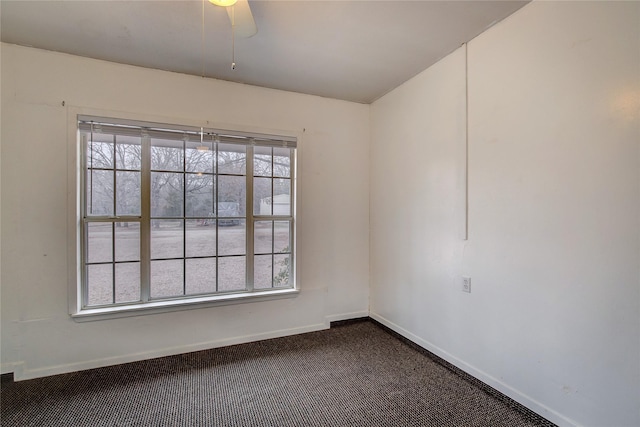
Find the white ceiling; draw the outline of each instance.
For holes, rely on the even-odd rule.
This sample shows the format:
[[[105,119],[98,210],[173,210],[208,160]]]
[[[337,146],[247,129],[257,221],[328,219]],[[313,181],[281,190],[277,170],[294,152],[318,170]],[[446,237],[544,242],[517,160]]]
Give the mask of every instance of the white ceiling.
[[[1,40],[5,42],[156,69],[166,70],[363,103],[370,103],[417,74],[524,5],[528,1],[297,1],[249,0],[259,33],[250,38],[236,38],[235,47],[236,70],[231,70],[232,47],[231,24],[224,9],[204,1],[204,39],[203,34],[203,0],[109,1],[100,0],[60,1],[1,0],[0,4]]]

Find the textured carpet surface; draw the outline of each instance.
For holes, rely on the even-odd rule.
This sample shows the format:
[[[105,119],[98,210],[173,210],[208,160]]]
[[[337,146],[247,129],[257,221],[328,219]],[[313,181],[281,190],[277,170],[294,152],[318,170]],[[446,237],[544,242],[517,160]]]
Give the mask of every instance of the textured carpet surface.
[[[372,322],[359,322],[323,331],[80,372],[20,382],[4,382],[1,391],[1,423],[2,427],[19,426],[354,426],[554,426],[550,422],[506,399],[496,396],[407,345]]]

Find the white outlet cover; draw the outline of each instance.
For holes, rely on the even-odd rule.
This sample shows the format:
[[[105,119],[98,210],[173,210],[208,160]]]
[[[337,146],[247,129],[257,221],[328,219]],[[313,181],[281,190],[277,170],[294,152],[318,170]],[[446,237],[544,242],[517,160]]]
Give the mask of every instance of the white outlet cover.
[[[464,292],[471,293],[471,278],[467,276],[462,276],[462,291]]]

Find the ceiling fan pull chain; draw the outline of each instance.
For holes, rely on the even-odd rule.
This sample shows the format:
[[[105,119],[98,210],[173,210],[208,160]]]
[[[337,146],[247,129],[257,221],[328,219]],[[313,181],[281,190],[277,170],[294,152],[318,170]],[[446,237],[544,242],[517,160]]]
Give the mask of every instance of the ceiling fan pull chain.
[[[201,41],[201,48],[202,66],[202,70],[201,77],[205,77],[205,47],[204,49],[205,43],[205,0],[202,0],[202,20]]]
[[[232,24],[232,59],[231,70],[235,70],[236,66],[235,59],[235,26],[236,28],[235,21],[235,6],[234,4],[231,8],[232,20],[231,18]]]

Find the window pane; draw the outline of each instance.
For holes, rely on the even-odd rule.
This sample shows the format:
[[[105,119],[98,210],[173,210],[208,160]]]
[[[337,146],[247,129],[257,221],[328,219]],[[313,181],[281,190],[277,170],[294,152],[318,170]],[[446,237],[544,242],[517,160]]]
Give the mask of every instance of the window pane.
[[[89,132],[87,135],[87,168],[105,168],[109,169],[113,168],[113,135],[94,133],[92,136]]]
[[[246,289],[246,261],[245,257],[230,257],[226,258],[218,258],[218,291],[224,291],[242,290]]]
[[[183,215],[183,174],[177,173],[151,172],[151,216],[156,217],[179,217]]]
[[[116,261],[136,261],[140,260],[140,223],[134,222],[117,222],[115,225],[115,253]]]
[[[256,221],[254,224],[254,253],[259,254],[263,254],[272,253],[273,247],[273,221]]]
[[[244,175],[246,172],[246,147],[241,145],[218,143],[218,173],[223,174],[233,174]]]
[[[272,174],[272,147],[264,147],[256,146],[254,149],[254,176],[265,176],[270,177]]]
[[[117,303],[124,302],[140,301],[140,264],[138,263],[115,264],[116,278],[116,292],[115,299]]]
[[[185,164],[187,172],[214,173],[213,167],[215,156],[215,152],[213,149],[213,144],[210,140],[201,142],[186,142],[186,160]]]
[[[186,259],[186,293],[191,295],[195,294],[212,293],[216,291],[216,258],[201,258],[197,259]]]
[[[273,209],[273,215],[287,216],[291,216],[290,191],[290,187],[291,179],[274,179],[274,186]]]
[[[291,255],[274,255],[274,287],[282,287],[291,286]]]
[[[258,255],[254,257],[254,288],[257,289],[271,288],[272,286],[273,269],[272,268],[272,255]]]
[[[186,216],[191,217],[207,217],[214,216],[214,196],[215,180],[213,175],[201,174],[186,174]]]
[[[87,279],[88,301],[88,305],[94,305],[111,304],[113,301],[113,277],[112,264],[102,264],[100,265],[91,265],[87,266]]]
[[[254,178],[254,198],[253,196],[254,212],[255,215],[272,215],[273,210],[272,203],[273,205],[272,190],[272,178]]]
[[[169,140],[151,138],[151,170],[168,171],[184,171],[183,156],[183,141]]]
[[[246,208],[246,177],[226,176],[218,176],[218,216],[222,217],[224,216],[228,217],[245,216]]]
[[[164,261],[151,261],[151,276],[150,280],[151,292],[151,297],[155,298],[177,296],[183,295],[183,260],[168,260]]]
[[[86,183],[88,191],[86,195],[87,215],[113,215],[113,198],[114,194],[113,181],[113,171],[91,170],[87,170]]]
[[[117,190],[116,207],[117,215],[126,215],[139,216],[141,212],[140,185],[140,172],[128,172],[118,171],[116,174],[116,186]]]
[[[290,237],[291,229],[289,221],[275,221],[274,226],[274,236],[275,240],[274,247],[274,253],[291,252],[291,242]]]
[[[219,202],[217,205],[217,214],[219,218],[224,218],[220,220],[224,225],[231,225],[238,224],[238,220],[234,218],[240,217],[240,207],[239,203],[231,202]],[[231,217],[233,219],[223,219]]]
[[[151,238],[150,247],[151,259],[157,259],[178,258],[183,257],[183,220],[161,220],[155,219],[151,221]]]
[[[246,220],[218,220],[218,251],[219,255],[244,255],[246,251]]]
[[[253,276],[251,288],[260,289],[291,286],[293,252],[292,183],[295,149],[257,145],[242,137],[208,134],[198,135],[166,125],[113,121],[114,127],[94,125],[94,133],[86,131],[87,121],[78,123],[86,143],[82,148],[84,168],[82,196],[85,200],[83,241],[83,300],[93,306],[149,302],[141,299],[141,273],[150,281],[150,298],[177,298],[187,295],[207,295],[219,292],[245,291],[247,275]],[[247,235],[249,208],[255,216],[251,225],[253,235]],[[149,204],[148,217],[142,219],[143,201]],[[149,126],[156,129],[143,139],[140,133]],[[127,135],[117,135],[120,124],[125,126]],[[148,185],[147,194],[142,194],[142,181]],[[143,172],[143,156],[148,162]],[[254,252],[247,254],[247,243]],[[99,119],[100,124],[112,119]],[[247,193],[251,193],[253,200],[247,199]],[[149,228],[142,231],[142,223]]]
[[[87,263],[110,262],[112,261],[112,223],[88,223],[86,228],[87,236],[86,261]]]
[[[216,221],[206,218],[201,219],[186,220],[186,257],[203,256],[216,256]]]
[[[141,137],[121,136],[119,134],[116,138],[116,168],[120,169],[135,170],[140,170],[141,166]]]
[[[274,157],[273,176],[278,177],[290,177],[291,175],[290,169],[292,149],[286,148],[274,148]]]

